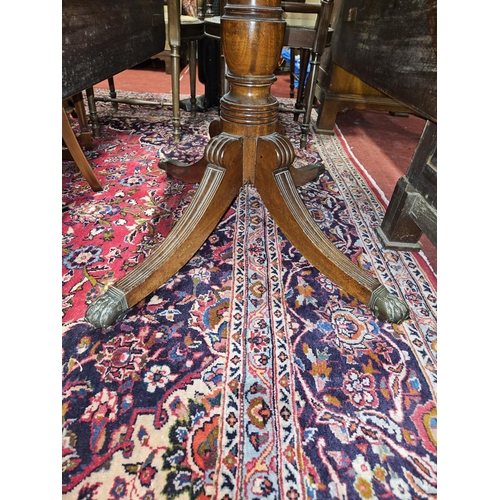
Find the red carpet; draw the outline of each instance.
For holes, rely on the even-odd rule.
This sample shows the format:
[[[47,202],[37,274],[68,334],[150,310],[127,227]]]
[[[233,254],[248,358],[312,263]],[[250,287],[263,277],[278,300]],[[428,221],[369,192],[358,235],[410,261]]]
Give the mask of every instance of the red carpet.
[[[181,144],[174,144],[168,108],[121,105],[116,112],[109,103],[97,103],[103,134],[87,157],[105,190],[93,194],[72,161],[63,163],[63,415],[63,499],[68,500],[153,499],[174,498],[246,500],[250,498],[297,499],[414,498],[435,500],[437,483],[436,400],[436,294],[434,277],[418,254],[382,250],[374,233],[385,211],[352,160],[341,136],[312,136],[306,150],[297,150],[296,165],[323,162],[327,171],[318,180],[300,188],[301,197],[321,229],[342,252],[409,304],[410,319],[399,326],[378,321],[365,305],[359,303],[312,267],[281,234],[252,185],[243,188],[213,233],[187,265],[108,329],[95,328],[83,319],[88,303],[148,255],[154,245],[168,234],[195,192],[195,187],[166,177],[157,165],[161,155],[189,163],[201,156],[208,140],[208,123],[216,117],[216,109],[193,118],[184,112]],[[279,116],[295,149],[298,145],[298,127],[287,113]]]

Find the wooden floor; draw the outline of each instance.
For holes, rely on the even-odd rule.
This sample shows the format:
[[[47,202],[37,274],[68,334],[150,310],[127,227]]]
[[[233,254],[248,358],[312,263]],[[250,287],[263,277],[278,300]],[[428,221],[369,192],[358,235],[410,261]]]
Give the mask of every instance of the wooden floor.
[[[353,154],[384,193],[388,201],[400,176],[405,175],[426,121],[416,116],[394,116],[385,112],[352,110],[338,115],[337,123]],[[162,61],[157,59],[148,61],[134,68],[125,71],[113,77],[117,91],[127,91],[169,93],[171,89],[171,80]],[[289,97],[289,73],[277,73],[277,79],[270,90],[276,98]],[[437,250],[423,234],[421,241],[424,253],[432,268],[437,272]],[[180,94],[189,95],[189,69],[187,65],[181,72]],[[204,94],[204,86],[197,78],[197,96]],[[108,88],[107,82],[100,82],[95,88]]]

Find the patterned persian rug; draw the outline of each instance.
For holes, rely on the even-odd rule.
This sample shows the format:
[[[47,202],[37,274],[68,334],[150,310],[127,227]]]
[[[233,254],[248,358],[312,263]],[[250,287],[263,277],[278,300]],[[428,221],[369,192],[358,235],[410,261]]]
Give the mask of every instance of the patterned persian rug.
[[[102,130],[88,158],[105,190],[94,194],[72,162],[63,162],[62,346],[63,350],[62,400],[63,412],[62,492],[65,500],[154,499],[428,499],[437,497],[436,389],[437,327],[436,279],[422,255],[383,250],[374,232],[386,211],[373,186],[358,168],[338,130],[335,136],[311,136],[306,150],[299,150],[299,128],[290,114],[279,114],[297,154],[295,165],[323,162],[327,171],[318,180],[300,188],[301,195],[319,226],[338,248],[409,304],[412,319],[401,325],[382,324],[366,308],[313,268],[283,236],[252,186],[244,187],[209,239],[185,267],[109,329],[94,329],[83,317],[90,302],[140,262],[168,234],[192,198],[198,186],[169,178],[157,166],[159,158],[167,157],[190,163],[200,158],[208,141],[208,125],[217,115],[215,108],[192,118],[182,111],[183,130],[181,144],[173,144],[170,108],[120,105],[116,112],[109,103],[97,103]],[[140,94],[140,98],[167,101],[168,95]]]

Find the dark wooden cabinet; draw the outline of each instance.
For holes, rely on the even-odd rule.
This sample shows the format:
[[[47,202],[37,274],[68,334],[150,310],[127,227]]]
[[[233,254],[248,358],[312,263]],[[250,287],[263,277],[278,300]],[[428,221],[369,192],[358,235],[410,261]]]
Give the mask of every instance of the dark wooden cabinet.
[[[406,175],[400,178],[397,183],[381,226],[377,228],[378,235],[385,248],[390,248],[398,250],[416,250],[420,249],[419,239],[424,232],[433,245],[437,246],[437,124],[429,120],[426,124]]]
[[[104,1],[92,0],[63,0],[62,5],[62,99],[67,98],[142,62],[163,50],[165,45],[165,26],[163,10],[163,0],[108,0]]]
[[[437,4],[435,0],[336,0],[334,6],[333,23],[334,31],[331,52],[331,62],[358,77],[366,83],[406,106],[411,108],[418,114],[433,121],[437,121],[437,21],[436,16]]]
[[[348,84],[353,85],[357,82],[374,100],[391,99],[396,107],[400,106],[428,120],[420,141],[406,175],[398,181],[384,220],[378,232],[383,244],[388,247],[404,250],[421,248],[418,241],[423,231],[436,246],[437,198],[437,5],[435,0],[335,0],[332,24],[334,31],[331,48],[327,59],[322,61],[324,88],[340,72],[352,76],[351,81],[344,75]],[[328,115],[329,104],[325,93],[319,96],[320,102],[319,116]]]

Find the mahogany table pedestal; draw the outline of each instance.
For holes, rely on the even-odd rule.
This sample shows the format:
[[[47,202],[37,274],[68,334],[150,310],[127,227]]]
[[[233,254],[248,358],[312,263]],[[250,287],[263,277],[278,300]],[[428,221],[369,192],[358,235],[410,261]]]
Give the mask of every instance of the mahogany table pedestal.
[[[295,156],[292,144],[281,134],[282,130],[278,123],[278,102],[270,93],[284,37],[285,27],[279,0],[229,0],[221,21],[221,44],[228,70],[227,77],[230,90],[220,101],[220,120],[212,123],[210,131],[211,137],[206,149],[204,159],[184,171],[195,177],[203,173],[202,179],[192,201],[165,240],[140,264],[117,282],[91,304],[86,314],[86,320],[97,327],[107,327],[124,316],[129,309],[163,284],[190,260],[213,231],[237,195],[241,187],[247,183],[253,183],[270,213],[286,236],[302,255],[321,272],[347,292],[367,305],[380,320],[400,323],[408,317],[408,307],[393,295],[376,279],[361,269],[332,244],[316,224],[295,188],[301,181],[303,172],[291,166]]]

